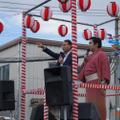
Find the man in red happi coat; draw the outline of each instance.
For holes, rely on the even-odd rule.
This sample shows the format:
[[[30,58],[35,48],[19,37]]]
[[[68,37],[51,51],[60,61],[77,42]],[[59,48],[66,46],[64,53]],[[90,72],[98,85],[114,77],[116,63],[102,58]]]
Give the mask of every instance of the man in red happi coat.
[[[89,49],[92,53],[91,55],[87,55],[87,53],[84,57],[84,60],[81,66],[82,66],[82,69],[78,77],[80,81],[91,84],[109,84],[110,82],[110,67],[107,55],[103,52],[101,50],[102,43],[100,38],[96,37],[91,37],[89,43]],[[86,88],[86,102],[94,102],[100,114],[101,118],[101,120],[106,120],[106,90],[104,89],[98,89],[90,88]]]

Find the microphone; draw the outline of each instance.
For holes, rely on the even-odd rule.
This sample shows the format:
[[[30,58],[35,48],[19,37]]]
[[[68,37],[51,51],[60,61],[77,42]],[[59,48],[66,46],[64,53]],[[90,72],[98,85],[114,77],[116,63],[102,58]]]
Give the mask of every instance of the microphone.
[[[90,49],[87,49],[87,51],[86,55],[88,56],[88,55],[90,51]]]
[[[60,56],[62,53],[63,52],[60,52]]]
[[[63,59],[65,56],[63,52],[60,52],[60,55]]]
[[[62,53],[64,52],[60,52],[60,56],[62,56]]]
[[[63,61],[63,52],[60,52],[60,55],[58,61],[59,65],[62,66],[64,62]]]
[[[87,49],[86,55],[88,56],[90,49]],[[83,61],[87,61],[87,57],[83,59],[85,60]]]

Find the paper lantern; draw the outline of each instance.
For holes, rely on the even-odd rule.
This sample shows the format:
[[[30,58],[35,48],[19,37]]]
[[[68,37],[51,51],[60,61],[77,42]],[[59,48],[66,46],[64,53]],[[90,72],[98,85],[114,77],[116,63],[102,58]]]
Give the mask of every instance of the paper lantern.
[[[0,34],[2,32],[4,27],[3,26],[2,22],[0,22]]]
[[[67,1],[69,2],[63,3],[59,3],[59,8],[62,10],[60,11],[67,12],[71,9],[71,0]]]
[[[107,6],[107,12],[110,16],[114,17],[118,15],[119,11],[119,6],[114,2],[110,2]]]
[[[48,7],[43,7],[45,8],[41,9],[40,14],[42,19],[46,21],[48,21],[52,16],[52,10]]]
[[[92,32],[90,30],[86,29],[85,29],[82,34],[83,38],[87,40],[89,40],[92,36]]]
[[[64,36],[68,33],[68,29],[67,26],[63,25],[60,25],[58,29],[59,34],[63,37]]]
[[[107,34],[107,32],[103,29],[101,29],[97,31],[98,37],[102,39],[103,40],[106,38]]]
[[[65,3],[69,1],[68,0],[57,0],[61,3]]]
[[[24,20],[24,23],[27,28],[31,28],[33,25],[35,21],[35,19],[34,18],[30,16],[26,16]]]
[[[91,0],[78,0],[78,6],[81,11],[85,12],[86,11],[90,8],[91,4]]]
[[[39,29],[40,28],[40,24],[36,19],[32,27],[30,28],[32,32],[36,33]]]

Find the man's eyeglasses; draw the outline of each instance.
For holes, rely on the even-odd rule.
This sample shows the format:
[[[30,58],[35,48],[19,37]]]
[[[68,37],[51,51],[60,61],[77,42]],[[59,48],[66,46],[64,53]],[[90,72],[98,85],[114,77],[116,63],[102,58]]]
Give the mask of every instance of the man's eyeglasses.
[[[67,44],[63,44],[62,47],[65,46],[69,45]]]

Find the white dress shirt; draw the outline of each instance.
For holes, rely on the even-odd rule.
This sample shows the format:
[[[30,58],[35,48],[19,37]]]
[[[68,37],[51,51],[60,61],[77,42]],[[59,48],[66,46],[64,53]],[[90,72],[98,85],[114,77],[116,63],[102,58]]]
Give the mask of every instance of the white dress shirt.
[[[68,56],[71,52],[70,50],[68,53],[64,54],[66,56],[63,58],[63,62],[65,62]],[[60,64],[60,66],[63,66],[63,64]]]

